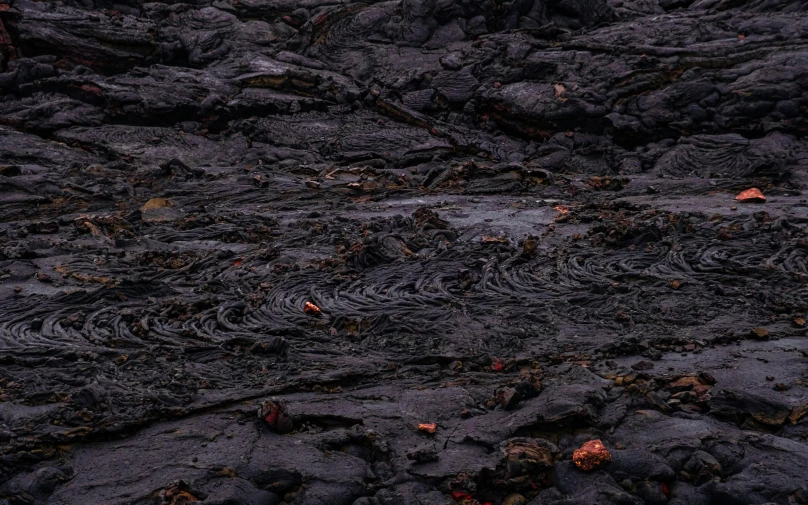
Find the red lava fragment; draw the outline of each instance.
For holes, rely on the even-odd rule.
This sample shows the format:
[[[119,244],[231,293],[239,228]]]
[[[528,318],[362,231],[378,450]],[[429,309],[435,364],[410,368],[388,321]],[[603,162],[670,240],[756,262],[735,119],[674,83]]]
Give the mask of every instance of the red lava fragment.
[[[738,39],[743,40],[745,39],[745,35],[741,34],[739,34],[738,37]]]
[[[304,311],[306,314],[313,315],[320,315],[321,313],[321,309],[317,306],[314,304],[310,302],[306,302],[304,306]]]
[[[737,195],[735,199],[742,202],[749,202],[753,203],[760,202],[765,202],[766,198],[761,191],[757,188],[752,188],[742,192]]]
[[[272,399],[264,401],[258,409],[258,416],[264,419],[267,423],[272,431],[282,434],[289,433],[294,429],[292,420],[287,412],[287,407],[285,401],[273,397]]]
[[[420,423],[417,428],[421,431],[432,434],[436,432],[437,428],[437,424],[435,423]]]
[[[504,365],[500,359],[498,358],[494,358],[491,365],[491,369],[495,371],[501,371],[504,369]]]
[[[469,494],[465,492],[459,491],[452,491],[451,494],[452,498],[456,501],[462,503],[464,502],[473,500],[473,497]]]
[[[589,441],[583,444],[581,448],[574,451],[573,458],[574,465],[584,471],[591,471],[612,460],[610,452],[606,449],[601,440],[598,439]]]
[[[569,211],[569,207],[565,205],[559,205],[552,208],[557,211],[561,214],[564,215],[568,213]]]
[[[670,492],[668,487],[667,487],[665,483],[661,483],[661,489],[663,493],[665,496],[669,496]]]

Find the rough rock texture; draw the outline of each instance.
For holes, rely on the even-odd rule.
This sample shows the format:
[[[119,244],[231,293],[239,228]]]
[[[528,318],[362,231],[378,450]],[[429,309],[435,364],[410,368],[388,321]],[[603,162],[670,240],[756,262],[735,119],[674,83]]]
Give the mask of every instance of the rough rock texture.
[[[401,505],[495,504],[796,505],[808,503],[808,199],[808,3],[804,0],[365,0],[208,0],[143,2],[139,0],[0,1],[0,504]],[[613,460],[589,473],[575,468],[572,452],[594,439],[602,440]],[[736,201],[736,194],[757,187],[766,200]]]

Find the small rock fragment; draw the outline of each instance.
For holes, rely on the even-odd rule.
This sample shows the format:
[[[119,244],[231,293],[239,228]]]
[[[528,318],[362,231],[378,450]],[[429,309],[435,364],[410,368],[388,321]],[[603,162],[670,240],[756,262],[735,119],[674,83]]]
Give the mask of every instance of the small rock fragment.
[[[681,391],[683,392],[676,393],[672,395],[672,399],[678,400],[683,403],[686,403],[690,401],[691,397],[691,392],[689,391]]]
[[[174,206],[173,202],[167,199],[163,198],[153,198],[149,200],[140,208],[141,212],[145,212],[149,210],[164,208],[169,208]]]
[[[648,370],[653,368],[654,366],[653,362],[647,360],[643,360],[631,365],[631,369],[638,370]]]
[[[680,378],[669,384],[668,389],[671,393],[675,393],[683,391],[690,390],[695,386],[700,385],[701,381],[697,377],[693,376],[686,376]]]
[[[769,334],[769,331],[762,327],[756,327],[751,330],[751,334],[752,338],[754,338],[758,340],[763,340],[767,338]]]
[[[711,386],[716,384],[716,379],[710,374],[706,372],[700,372],[698,375],[698,379],[702,384]]]
[[[510,387],[504,387],[497,390],[496,394],[497,402],[506,410],[513,408],[519,401],[519,395],[515,389]]]
[[[511,493],[504,498],[501,505],[523,505],[527,503],[527,499],[523,495],[516,493]]]
[[[578,468],[584,471],[590,471],[596,469],[612,460],[610,452],[606,449],[601,440],[597,439],[584,443],[581,448],[574,451],[573,456],[573,462]]]
[[[504,237],[488,236],[483,236],[481,240],[483,244],[506,244],[508,243],[508,239]]]
[[[163,222],[176,220],[182,217],[183,213],[179,208],[175,208],[175,204],[170,200],[163,198],[152,198],[145,203],[140,209],[143,220],[149,222]]]

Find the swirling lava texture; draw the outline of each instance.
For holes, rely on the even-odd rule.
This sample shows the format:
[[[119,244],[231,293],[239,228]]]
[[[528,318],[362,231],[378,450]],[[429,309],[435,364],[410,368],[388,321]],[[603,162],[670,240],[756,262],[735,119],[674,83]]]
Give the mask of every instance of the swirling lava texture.
[[[420,504],[807,504],[808,461],[808,200],[808,4],[803,0],[403,0],[377,1],[197,0],[190,2],[123,0],[0,1],[0,505],[145,504],[399,505]],[[611,451],[611,462],[589,473],[576,468],[571,454],[593,438]],[[766,201],[738,201],[736,194],[757,187]]]

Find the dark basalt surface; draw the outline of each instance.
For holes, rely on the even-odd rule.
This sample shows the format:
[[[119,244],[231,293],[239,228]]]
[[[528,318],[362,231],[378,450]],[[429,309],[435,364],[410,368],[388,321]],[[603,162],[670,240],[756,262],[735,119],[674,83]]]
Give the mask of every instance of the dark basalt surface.
[[[808,503],[808,196],[808,3],[804,0],[365,0],[204,0],[143,2],[139,0],[0,1],[0,504],[417,505],[475,504],[730,505]],[[588,474],[575,468],[571,453],[589,439],[602,439],[613,461]],[[289,412],[281,435],[255,413],[271,396],[285,401]],[[734,195],[755,186],[767,196],[766,203],[738,203]],[[437,423],[435,434],[419,431],[419,423]],[[321,315],[303,312],[306,301],[319,306]]]

